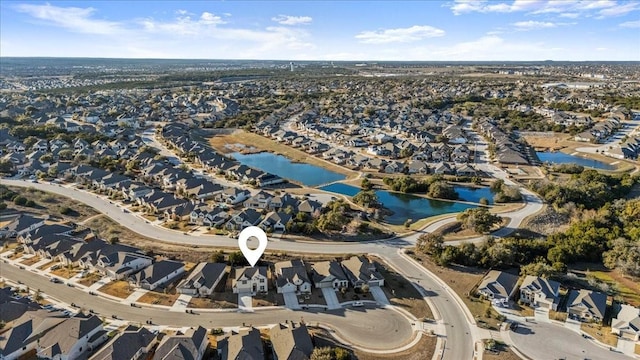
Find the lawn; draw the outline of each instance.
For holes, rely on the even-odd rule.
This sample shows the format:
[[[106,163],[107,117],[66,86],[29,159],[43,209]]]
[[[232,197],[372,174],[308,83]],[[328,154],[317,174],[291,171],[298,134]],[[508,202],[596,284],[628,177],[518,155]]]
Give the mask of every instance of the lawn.
[[[80,284],[88,287],[95,283],[101,279],[102,275],[98,273],[93,272],[88,274],[83,278],[78,281],[76,281]]]
[[[496,349],[497,353],[493,353],[488,351],[485,351],[482,357],[485,360],[520,360],[521,358],[513,352],[510,347],[499,347]]]
[[[179,293],[169,294],[162,293],[153,291],[151,290],[135,301],[139,302],[157,305],[172,306],[180,295]]]
[[[300,305],[312,304],[319,305],[326,305],[326,301],[323,296],[321,290],[314,287],[311,292],[310,294],[300,295],[298,296],[298,300]]]
[[[611,328],[612,327],[589,323],[581,323],[581,330],[588,334],[597,340],[603,343],[611,346],[616,348],[618,339],[616,335],[611,333]]]
[[[9,259],[14,260],[15,260],[23,256],[24,254],[24,252],[22,251],[15,251],[10,257],[9,255]]]
[[[74,276],[80,272],[82,270],[77,267],[73,267],[70,269],[66,266],[61,266],[60,268],[51,271],[51,274],[68,279]]]
[[[42,259],[38,256],[33,256],[25,260],[21,261],[21,264],[28,266],[30,266],[40,261]]]
[[[489,301],[483,300],[469,295],[473,293],[476,287],[485,275],[485,270],[469,267],[453,265],[450,267],[442,267],[435,264],[428,259],[426,255],[418,255],[418,258],[414,253],[413,257],[417,260],[427,269],[433,273],[446,283],[458,294],[475,318],[479,326],[495,330],[499,329],[500,320],[496,319],[499,314],[491,307]]]
[[[125,299],[135,291],[133,289],[127,281],[121,280],[116,280],[118,281],[113,281],[105,285],[97,290],[106,294]]]

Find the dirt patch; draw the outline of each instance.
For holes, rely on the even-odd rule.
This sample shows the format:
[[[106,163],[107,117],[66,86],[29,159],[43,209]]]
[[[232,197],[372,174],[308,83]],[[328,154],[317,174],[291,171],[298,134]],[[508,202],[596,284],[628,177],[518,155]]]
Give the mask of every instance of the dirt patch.
[[[64,196],[57,195],[52,193],[44,192],[31,187],[27,188],[21,187],[15,187],[9,186],[8,188],[12,191],[34,201],[38,205],[35,207],[25,207],[13,205],[11,207],[21,212],[33,213],[39,215],[48,215],[70,220],[75,222],[98,214],[98,212],[91,207]],[[64,211],[66,214],[62,215]]]
[[[38,267],[39,270],[43,270],[48,268],[58,263],[57,261],[53,260],[39,266]]]
[[[284,299],[282,294],[278,294],[274,289],[266,294],[258,294],[252,298],[252,307],[275,306],[284,306]]]
[[[176,293],[172,294],[166,294],[153,291],[149,291],[135,301],[137,302],[146,303],[150,304],[168,306],[172,306],[180,295],[180,294]]]
[[[225,293],[214,293],[212,297],[196,298],[195,297],[191,299],[188,305],[189,308],[219,309],[230,308],[237,308],[237,294],[230,294],[235,296],[236,303],[232,303],[232,299],[230,296],[223,299],[222,296],[215,296],[218,294],[223,294],[228,295]]]
[[[98,273],[89,273],[83,278],[76,282],[80,284],[88,287],[95,283],[101,279],[102,275]]]
[[[618,340],[617,335],[611,333],[611,327],[607,326],[603,326],[596,324],[590,324],[583,323],[581,326],[581,330],[588,334],[600,342],[616,348]]]
[[[106,294],[125,299],[135,291],[133,289],[127,281],[121,280],[116,280],[118,281],[113,281],[105,285],[97,290]]]
[[[64,278],[68,279],[74,276],[80,272],[80,268],[76,267],[61,266],[60,268],[51,271],[51,274]]]
[[[576,147],[575,142],[569,141],[569,134],[547,132],[549,133],[543,133],[536,135],[527,135],[523,136],[527,143],[536,149],[540,151],[555,151],[572,146],[574,148]],[[590,146],[586,143],[580,143],[584,146]]]
[[[21,264],[28,266],[30,266],[40,261],[41,260],[39,256],[33,256],[25,260],[21,261]]]

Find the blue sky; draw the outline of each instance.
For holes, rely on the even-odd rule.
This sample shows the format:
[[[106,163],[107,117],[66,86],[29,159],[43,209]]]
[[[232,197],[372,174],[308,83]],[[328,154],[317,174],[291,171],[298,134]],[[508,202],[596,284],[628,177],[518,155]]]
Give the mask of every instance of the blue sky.
[[[21,1],[1,0],[0,5],[0,56],[50,56],[160,58],[327,60],[571,60],[640,60],[640,1],[606,0],[517,0],[383,1],[74,1]]]

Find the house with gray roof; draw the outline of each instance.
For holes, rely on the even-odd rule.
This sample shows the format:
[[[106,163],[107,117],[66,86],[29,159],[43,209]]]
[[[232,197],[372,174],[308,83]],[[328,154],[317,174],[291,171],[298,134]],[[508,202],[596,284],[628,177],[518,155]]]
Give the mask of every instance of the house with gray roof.
[[[559,289],[560,285],[558,282],[539,277],[528,275],[525,278],[520,287],[520,300],[524,303],[534,307],[541,307],[556,311],[559,303]]]
[[[176,288],[179,293],[184,294],[200,296],[210,296],[214,290],[226,273],[226,264],[222,263],[213,263],[201,262],[191,272]]]
[[[244,329],[237,332],[233,332],[229,337],[219,341],[218,344],[218,352],[220,360],[264,360],[265,356],[264,349],[260,335],[260,331],[254,327],[249,330]]]
[[[478,293],[487,298],[493,300],[503,299],[507,300],[514,296],[517,289],[518,276],[500,271],[490,270],[478,286]]]
[[[311,337],[305,325],[303,324],[296,325],[292,322],[287,326],[282,324],[278,324],[270,329],[270,338],[272,345],[275,360],[307,360],[309,359],[314,348]]]
[[[315,287],[318,288],[332,288],[335,290],[348,287],[349,281],[340,263],[334,260],[328,261],[316,262],[311,265],[310,275]]]
[[[197,329],[190,328],[184,333],[179,332],[175,335],[169,336],[165,336],[160,342],[154,353],[153,360],[198,360],[202,359],[209,344],[207,337],[207,330],[201,326],[198,326]]]
[[[178,261],[168,260],[161,260],[161,261],[151,264],[132,276],[131,279],[136,285],[144,289],[153,290],[170,282],[184,272],[184,263]]]
[[[132,274],[152,264],[153,260],[152,258],[135,252],[123,251],[118,251],[105,255],[100,254],[95,265],[95,269],[105,275],[115,279],[123,279]]]
[[[103,329],[102,322],[96,315],[84,315],[80,314],[71,318],[65,320],[40,338],[37,343],[37,355],[39,359],[72,360],[85,357],[88,352],[94,349],[107,340],[107,332]]]
[[[612,319],[611,325],[612,333],[619,335],[620,337],[634,341],[640,341],[640,308],[637,308],[630,305],[622,304],[617,314]]]
[[[124,359],[139,360],[147,358],[158,341],[157,336],[145,328],[129,325],[123,332],[116,336],[106,345],[95,354],[88,359],[93,360],[120,360]]]
[[[369,261],[368,257],[362,256],[353,256],[350,258],[341,262],[345,274],[354,288],[359,288],[366,284],[369,286],[384,286],[384,279],[380,273],[376,270],[375,263]]]
[[[20,215],[3,228],[0,228],[0,237],[16,237],[24,234],[34,230],[39,227],[45,224],[45,219],[40,217],[36,217],[28,214],[20,214]]]
[[[232,281],[232,287],[233,293],[248,293],[267,292],[268,290],[267,275],[267,268],[263,266],[258,266],[252,267],[248,266],[235,269],[235,275]]]
[[[589,290],[582,289],[578,290],[570,290],[567,303],[567,312],[569,316],[575,319],[586,321],[602,322],[605,316],[607,296],[606,294]]]
[[[67,319],[60,313],[50,313],[44,310],[25,311],[22,316],[14,320],[14,325],[0,335],[0,359],[7,360],[16,360],[28,353],[36,349],[38,338]]]
[[[275,281],[278,293],[294,293],[298,294],[311,292],[311,283],[307,271],[307,264],[302,260],[295,260],[274,263],[275,271]]]

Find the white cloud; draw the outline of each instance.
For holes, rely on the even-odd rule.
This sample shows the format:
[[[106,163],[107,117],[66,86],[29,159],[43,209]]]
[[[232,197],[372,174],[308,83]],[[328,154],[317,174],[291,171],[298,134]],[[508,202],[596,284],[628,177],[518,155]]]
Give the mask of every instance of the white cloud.
[[[90,34],[115,34],[122,31],[122,24],[116,22],[98,19],[92,17],[96,11],[94,8],[62,7],[55,6],[48,4],[43,5],[25,4],[20,4],[13,7],[19,12],[25,13],[36,19],[41,20],[50,25],[61,27],[65,28],[74,32]]]
[[[445,35],[445,31],[431,26],[426,25],[420,26],[416,25],[406,28],[389,29],[374,31],[364,31],[356,35],[355,38],[359,39],[361,43],[375,44],[379,44],[405,42],[415,42],[427,38],[440,37]]]
[[[574,25],[577,23],[556,23],[552,22],[534,21],[530,20],[528,21],[523,21],[512,23],[516,30],[523,31],[535,30],[544,29],[555,28],[561,26],[565,26]]]
[[[640,20],[635,20],[637,21],[630,21],[619,24],[620,27],[629,28],[640,28]]]
[[[209,25],[212,25],[223,24],[227,22],[223,21],[221,17],[208,12],[204,12],[201,14],[200,21],[201,23]]]
[[[565,18],[577,19],[580,15],[579,13],[571,12],[567,13],[562,13],[558,16]]]
[[[621,16],[625,15],[629,13],[640,9],[640,3],[635,2],[629,3],[623,5],[615,6],[606,8],[599,11],[599,18],[613,17],[617,16]]]
[[[272,18],[272,21],[274,21],[282,25],[304,25],[309,24],[311,23],[313,19],[311,17],[307,16],[295,16],[283,15],[279,15],[277,16]]]

